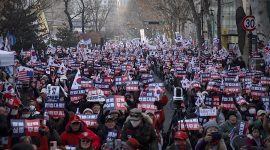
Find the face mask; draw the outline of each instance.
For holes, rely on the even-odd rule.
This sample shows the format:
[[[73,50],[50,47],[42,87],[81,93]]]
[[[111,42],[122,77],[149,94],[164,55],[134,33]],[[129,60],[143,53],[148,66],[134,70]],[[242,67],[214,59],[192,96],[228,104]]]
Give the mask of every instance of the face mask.
[[[22,118],[29,118],[30,116],[30,114],[22,114]]]
[[[18,113],[18,109],[12,109],[11,111],[11,115],[17,115]]]
[[[91,146],[91,142],[87,142],[89,143],[85,143],[81,144],[81,146],[83,149],[87,149]]]
[[[130,121],[132,126],[135,128],[138,127],[141,122],[141,120],[135,121],[131,120],[133,121]]]
[[[186,112],[186,109],[184,108],[182,108],[182,112]]]
[[[30,105],[29,107],[30,111],[35,111],[35,106],[34,105]]]
[[[255,114],[256,113],[256,109],[252,108],[250,109],[249,110],[250,115],[251,114]]]
[[[242,107],[239,109],[243,112],[244,112],[248,109],[246,107]]]

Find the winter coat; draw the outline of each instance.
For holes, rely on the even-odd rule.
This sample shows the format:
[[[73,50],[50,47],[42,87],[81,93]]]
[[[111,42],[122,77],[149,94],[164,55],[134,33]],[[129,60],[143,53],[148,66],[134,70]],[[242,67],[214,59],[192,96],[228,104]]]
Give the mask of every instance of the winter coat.
[[[141,145],[140,150],[157,150],[158,148],[158,141],[154,127],[153,127],[151,118],[149,116],[143,115],[143,120],[142,124],[138,127],[134,128],[131,124],[129,117],[127,119],[123,127],[121,137],[122,141],[127,141],[129,137],[130,138],[135,138],[140,144]]]
[[[120,137],[120,130],[115,128],[116,129],[109,129],[104,125],[100,125],[98,129],[98,131],[97,135],[100,137],[101,141],[102,144],[113,141],[115,139],[119,139]]]
[[[235,125],[232,125],[229,121],[228,119],[227,121],[226,121],[220,125],[220,129],[222,134],[223,134],[223,137],[225,141],[229,140],[229,135],[231,132],[233,128],[238,126],[240,122],[238,119],[237,122]]]
[[[263,140],[260,138],[259,137],[258,142],[260,142],[260,145],[258,145],[258,144],[255,139],[254,139],[252,135],[248,134],[247,137],[246,142],[246,146],[249,147],[254,147],[252,146],[259,147],[263,147]]]
[[[86,124],[82,122],[81,122],[80,126],[80,130],[77,132],[76,133],[72,131],[70,126],[71,122],[69,122],[66,126],[65,130],[61,135],[61,143],[63,146],[68,145],[78,145],[80,138],[79,140],[80,135],[84,132],[86,132],[91,136],[92,144],[93,148],[97,150],[99,149],[101,144],[100,143],[100,138],[90,130],[88,130]]]

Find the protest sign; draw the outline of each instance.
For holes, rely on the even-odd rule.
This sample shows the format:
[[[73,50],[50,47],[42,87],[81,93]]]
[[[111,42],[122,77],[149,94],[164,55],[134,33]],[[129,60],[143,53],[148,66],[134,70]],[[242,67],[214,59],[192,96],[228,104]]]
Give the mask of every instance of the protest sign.
[[[154,102],[158,100],[157,97],[151,96],[153,97],[149,96],[140,96],[139,99],[140,103],[138,104],[138,108],[144,110],[154,111],[158,109],[157,108],[154,104]]]
[[[47,111],[49,116],[54,117],[65,117],[64,108],[65,110],[65,103],[63,102],[45,102],[45,111]]]
[[[192,118],[194,119],[190,119],[180,120],[178,122],[178,128],[181,130],[186,131],[190,130],[194,131],[198,131],[199,129],[199,125],[198,118]]]
[[[241,84],[238,82],[224,82],[224,90],[223,91],[224,93],[229,95],[230,94],[239,94],[241,91]]]
[[[89,88],[93,88],[94,87],[93,82],[94,81],[89,80],[91,81],[81,81],[81,88],[88,89]]]
[[[94,114],[88,115],[81,114],[79,115],[78,115],[83,122],[88,126],[86,127],[97,127],[98,123],[97,122],[98,115]]]
[[[47,86],[47,95],[48,99],[59,99],[60,89],[60,87],[58,86]]]
[[[139,81],[127,81],[126,84],[126,91],[139,91],[139,86],[138,88],[139,84]]]
[[[223,95],[221,101],[221,106],[220,104],[221,108],[223,108],[225,110],[230,110],[235,108],[234,99],[234,97],[232,96],[227,96]]]
[[[199,108],[199,114],[201,117],[210,116],[216,116],[217,115],[217,111],[216,107],[212,108]]]
[[[123,96],[117,95],[113,95],[115,96],[111,96],[107,97],[105,101],[106,101],[105,105],[103,105],[107,108],[105,109],[112,110],[126,110],[125,103],[125,97]]]
[[[262,96],[261,99],[264,105],[265,110],[268,110],[269,108],[270,100],[270,96]]]
[[[252,85],[250,88],[251,92],[251,96],[261,97],[262,96],[266,96],[267,94],[267,88],[260,85]]]
[[[12,119],[10,120],[12,131],[12,136],[16,137],[20,137],[24,135],[25,135],[25,124],[24,119]]]
[[[39,136],[39,134],[40,120],[38,119],[25,119],[25,135],[28,136]]]

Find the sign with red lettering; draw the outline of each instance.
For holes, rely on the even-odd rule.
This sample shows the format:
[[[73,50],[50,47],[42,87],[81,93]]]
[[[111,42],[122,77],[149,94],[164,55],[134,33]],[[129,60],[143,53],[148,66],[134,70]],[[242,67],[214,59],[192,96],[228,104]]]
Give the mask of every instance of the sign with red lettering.
[[[46,102],[45,105],[45,109],[48,113],[49,116],[54,117],[65,117],[64,108],[65,110],[65,103],[61,102]]]
[[[234,97],[232,96],[222,96],[221,105],[220,104],[221,108],[223,108],[225,110],[230,110],[235,108],[234,99]]]
[[[179,130],[187,131],[188,130],[198,131],[199,129],[199,125],[198,118],[194,118],[192,119],[179,120],[178,122],[178,126]]]
[[[105,109],[112,110],[126,110],[125,103],[125,97],[123,96],[117,95],[113,95],[115,96],[110,96],[106,98],[106,102],[104,106],[105,107],[107,108]]]
[[[267,88],[260,85],[252,85],[250,89],[251,91],[251,96],[261,97],[262,96],[266,96],[267,94]]]
[[[241,84],[238,82],[225,82],[224,84],[224,88],[223,92],[226,94],[239,94],[241,91]]]
[[[97,125],[97,115],[96,114],[86,115],[80,114],[82,115],[78,115],[83,122],[85,122],[85,124],[89,127],[97,127],[98,123]]]
[[[126,84],[126,91],[139,91],[139,86],[138,88],[139,84],[139,81],[127,81]]]

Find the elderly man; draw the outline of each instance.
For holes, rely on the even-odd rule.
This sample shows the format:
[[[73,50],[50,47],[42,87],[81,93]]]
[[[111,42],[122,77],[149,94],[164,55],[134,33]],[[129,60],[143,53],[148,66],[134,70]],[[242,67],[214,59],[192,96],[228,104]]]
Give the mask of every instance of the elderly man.
[[[127,118],[122,130],[122,141],[127,141],[131,138],[133,138],[137,140],[139,142],[140,146],[139,150],[154,150],[158,149],[158,142],[157,138],[156,133],[152,124],[152,121],[150,117],[146,115],[143,114],[142,111],[136,108],[130,110],[130,114]]]

